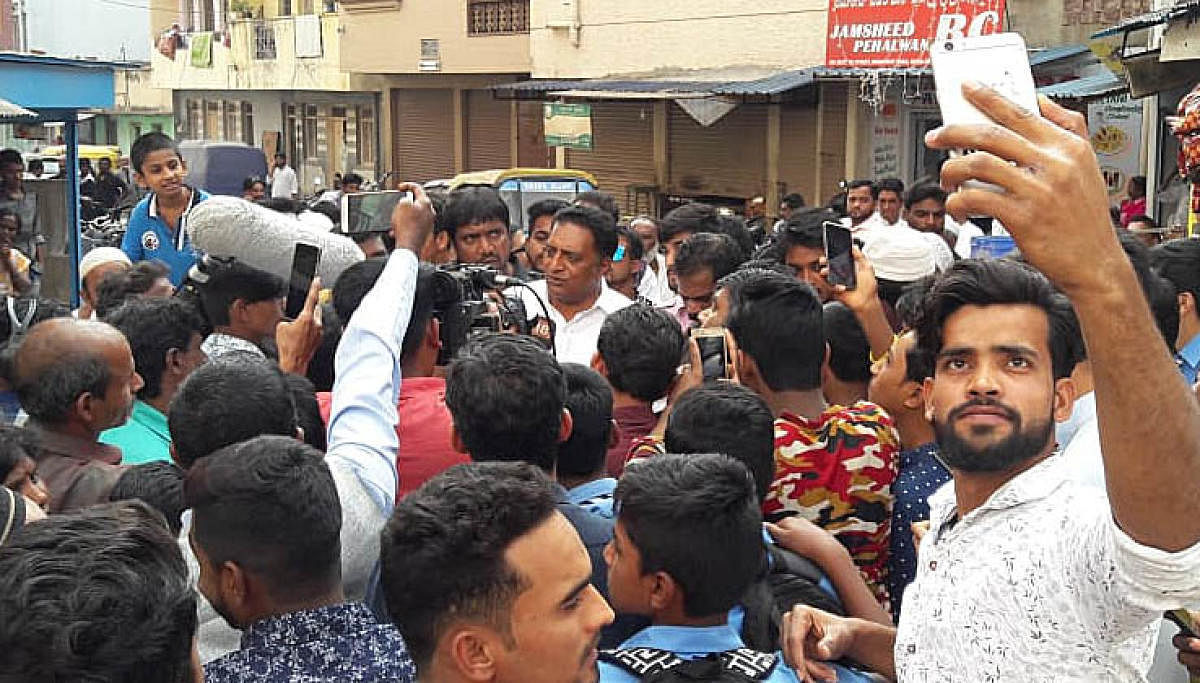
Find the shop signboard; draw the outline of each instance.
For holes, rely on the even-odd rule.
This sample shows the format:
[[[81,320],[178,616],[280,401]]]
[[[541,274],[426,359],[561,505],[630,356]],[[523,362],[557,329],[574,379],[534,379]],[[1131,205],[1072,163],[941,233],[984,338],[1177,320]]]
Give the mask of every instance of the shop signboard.
[[[994,34],[1002,31],[1006,0],[829,0],[826,67],[919,68],[930,65],[930,44],[937,39]]]

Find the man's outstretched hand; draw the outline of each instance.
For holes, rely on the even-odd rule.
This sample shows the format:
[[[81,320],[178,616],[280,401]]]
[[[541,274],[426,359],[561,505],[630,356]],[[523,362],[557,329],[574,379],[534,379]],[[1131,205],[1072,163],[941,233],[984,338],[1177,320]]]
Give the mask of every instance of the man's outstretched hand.
[[[985,215],[998,218],[1015,239],[1024,257],[1070,295],[1109,283],[1110,268],[1128,266],[1110,223],[1108,194],[1081,114],[1064,109],[1043,97],[1039,99],[1041,116],[1022,108],[994,90],[974,83],[962,87],[965,98],[992,119],[994,123],[949,125],[929,133],[925,141],[931,148],[979,150],[946,162],[942,171],[942,184],[952,192],[946,206],[954,216]],[[962,184],[971,179],[1003,187],[1005,194]]]
[[[412,199],[404,198],[394,208],[391,218],[391,231],[396,247],[408,249],[418,255],[434,225],[435,213],[431,202],[421,186],[414,183],[403,183],[396,189],[412,193]]]

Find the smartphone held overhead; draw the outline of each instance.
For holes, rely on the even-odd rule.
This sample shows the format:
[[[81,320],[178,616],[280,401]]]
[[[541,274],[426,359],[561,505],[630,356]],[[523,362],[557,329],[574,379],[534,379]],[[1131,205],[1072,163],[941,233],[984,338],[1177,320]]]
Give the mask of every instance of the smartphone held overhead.
[[[389,190],[387,191],[365,192],[343,195],[341,206],[341,232],[348,234],[357,234],[375,232],[386,232],[390,230],[391,215],[396,205],[405,198],[413,199],[412,192]]]
[[[285,316],[289,319],[295,319],[302,312],[320,260],[321,250],[318,246],[297,241],[294,252],[291,273],[285,307]]]
[[[850,229],[839,223],[827,221],[823,223],[824,250],[828,264],[829,272],[827,279],[830,285],[836,286],[841,285],[850,290],[856,289],[857,283],[853,253],[853,239]]]
[[[963,96],[962,90],[964,83],[973,82],[989,87],[1014,103],[1037,115],[1039,108],[1036,88],[1029,62],[1026,44],[1022,36],[1016,33],[1002,33],[990,35],[947,38],[934,41],[930,50],[936,93],[944,125],[959,124],[986,124],[992,121]],[[999,187],[982,183],[971,182],[972,186],[1003,193]],[[952,157],[968,153],[973,150],[956,150],[951,152]]]

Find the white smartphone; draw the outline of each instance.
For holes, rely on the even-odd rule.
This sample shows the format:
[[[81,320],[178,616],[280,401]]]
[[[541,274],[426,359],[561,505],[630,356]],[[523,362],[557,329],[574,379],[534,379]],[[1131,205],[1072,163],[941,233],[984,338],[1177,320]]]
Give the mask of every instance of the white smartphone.
[[[935,82],[936,93],[944,124],[969,124],[990,123],[990,119],[966,100],[961,93],[964,82],[972,80],[992,88],[1016,104],[1036,114],[1039,110],[1036,88],[1031,71],[1025,41],[1019,33],[1000,33],[991,35],[944,38],[935,40],[931,47],[931,60]],[[998,187],[982,183],[972,183],[996,191],[1002,191]],[[970,150],[954,150],[951,155],[956,156]]]

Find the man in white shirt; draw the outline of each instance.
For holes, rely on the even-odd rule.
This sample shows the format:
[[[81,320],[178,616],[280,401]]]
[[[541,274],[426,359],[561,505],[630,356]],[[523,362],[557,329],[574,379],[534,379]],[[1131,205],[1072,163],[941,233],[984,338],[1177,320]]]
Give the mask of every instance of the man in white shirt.
[[[643,259],[646,263],[638,289],[638,294],[651,302],[654,306],[665,307],[674,304],[676,294],[668,282],[666,260],[659,248],[659,227],[657,221],[647,216],[640,216],[630,221],[630,228],[634,230],[642,240],[643,248]]]
[[[863,179],[850,181],[847,189],[846,202],[847,217],[842,220],[842,224],[857,235],[860,231],[871,227],[868,223],[875,215],[877,192],[875,185],[872,181]]]
[[[606,286],[605,276],[612,266],[612,257],[618,244],[615,224],[610,214],[590,207],[574,206],[561,210],[556,216],[554,226],[541,263],[547,278],[511,292],[520,296],[530,319],[540,318],[538,326],[544,326],[547,314],[551,328],[544,337],[551,338],[558,361],[588,365],[595,353],[600,330],[607,315],[632,304],[631,300]],[[530,294],[532,289],[546,304],[545,313],[538,299]]]
[[[940,680],[1145,680],[1162,611],[1200,600],[1200,517],[1193,513],[1200,496],[1200,407],[1179,375],[1108,219],[1107,193],[1081,117],[1043,99],[1038,119],[989,88],[966,86],[963,95],[996,124],[948,126],[927,136],[931,148],[973,148],[981,153],[947,162],[941,177],[948,186],[975,179],[999,185],[1005,192],[959,191],[948,199],[951,211],[996,216],[1009,228],[1027,259],[1073,302],[1091,357],[1108,497],[1076,485],[1054,448],[1053,422],[1067,419],[1073,399],[1068,306],[1044,277],[1012,261],[1000,260],[958,262],[930,291],[919,344],[934,360],[934,376],[924,381],[925,408],[934,421],[941,454],[955,479],[931,497],[931,526],[919,548],[917,579],[906,594],[899,631],[802,607],[787,615],[784,637],[793,664],[815,676],[826,669],[819,661],[847,657],[899,681]],[[1155,420],[1145,420],[1145,405],[1157,405]]]
[[[905,208],[903,222],[913,229],[921,233],[930,244],[937,262],[937,270],[942,271],[948,268],[955,260],[946,231],[947,213],[945,207],[947,193],[940,186],[931,183],[913,186],[905,196],[904,203]]]
[[[296,199],[299,194],[299,186],[296,172],[287,163],[286,155],[279,151],[274,158],[274,166],[271,170],[270,176],[271,186],[271,198],[277,198]]]

